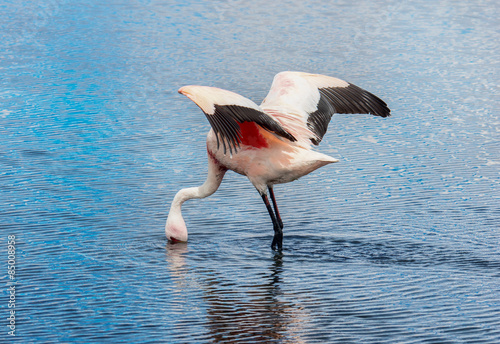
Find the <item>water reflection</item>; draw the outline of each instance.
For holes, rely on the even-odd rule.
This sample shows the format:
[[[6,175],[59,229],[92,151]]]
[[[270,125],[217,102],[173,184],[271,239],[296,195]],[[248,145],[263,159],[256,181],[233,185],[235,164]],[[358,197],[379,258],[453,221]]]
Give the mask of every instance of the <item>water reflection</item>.
[[[169,241],[167,241],[166,249],[168,266],[171,271],[173,276],[178,277],[182,276],[182,271],[186,264],[185,259],[185,255],[188,251],[187,243],[182,242],[178,243],[172,243]]]
[[[283,255],[276,252],[270,260],[267,272],[256,275],[255,283],[240,285],[222,275],[214,269],[203,267],[194,269],[189,266],[189,252],[187,244],[178,243],[174,244],[168,243],[166,249],[168,267],[175,278],[176,295],[186,293],[186,287],[194,287],[202,291],[201,296],[206,307],[206,325],[209,339],[213,342],[233,343],[248,342],[304,343],[302,336],[308,316],[297,297],[282,291]]]

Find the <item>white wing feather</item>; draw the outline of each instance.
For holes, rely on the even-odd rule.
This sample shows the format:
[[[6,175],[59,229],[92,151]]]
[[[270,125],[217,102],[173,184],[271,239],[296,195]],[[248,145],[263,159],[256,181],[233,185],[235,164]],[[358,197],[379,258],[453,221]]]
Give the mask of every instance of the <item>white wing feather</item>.
[[[299,72],[282,72],[275,75],[270,91],[260,106],[263,111],[273,117],[283,125],[292,135],[298,139],[298,143],[309,148],[311,144],[310,138],[317,138],[316,134],[308,128],[307,121],[310,113],[316,111],[320,96],[319,88],[336,87],[345,87],[349,85],[347,82],[339,79],[322,75]]]
[[[193,85],[185,86],[178,90],[178,92],[186,96],[199,106],[206,115],[213,115],[215,111],[215,105],[225,106],[226,105],[235,105],[249,108],[261,111],[258,105],[249,99],[234,92],[214,87]]]
[[[332,115],[336,113],[370,113],[377,116],[385,117],[390,116],[390,110],[382,100],[370,93],[341,79],[322,75],[299,72],[281,72],[275,76],[270,91],[260,106],[262,110],[276,119],[303,145],[310,146],[311,142],[318,145],[326,131]]]

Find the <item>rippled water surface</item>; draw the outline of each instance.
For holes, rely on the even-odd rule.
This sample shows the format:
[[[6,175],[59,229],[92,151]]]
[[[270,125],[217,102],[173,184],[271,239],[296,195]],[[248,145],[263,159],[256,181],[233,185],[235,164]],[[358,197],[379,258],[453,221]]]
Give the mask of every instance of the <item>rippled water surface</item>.
[[[38,0],[0,4],[0,221],[2,273],[0,341],[27,343],[242,343],[500,343],[499,152],[499,4],[495,1],[387,1],[383,2],[323,1],[150,1]],[[341,160],[295,182],[275,188],[285,226],[283,254],[271,252],[272,226],[261,198],[245,178],[229,172],[218,192],[209,198],[187,202],[183,209],[190,235],[189,244],[168,244],[163,231],[171,199],[181,187],[201,185],[206,175],[205,136],[210,127],[199,108],[175,91],[185,84],[204,84],[233,90],[261,103],[277,71],[299,70],[341,77],[373,92],[389,103],[393,116],[385,119],[364,115],[335,115],[318,150]],[[7,235],[16,235],[16,338],[8,335]]]

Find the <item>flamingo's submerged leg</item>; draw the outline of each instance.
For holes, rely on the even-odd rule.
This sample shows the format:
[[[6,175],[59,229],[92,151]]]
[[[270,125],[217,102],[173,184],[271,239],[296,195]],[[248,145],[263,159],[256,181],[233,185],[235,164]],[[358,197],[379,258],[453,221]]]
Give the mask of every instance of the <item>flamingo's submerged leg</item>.
[[[280,251],[282,250],[283,234],[282,228],[278,222],[278,221],[274,213],[268,198],[266,194],[262,194],[262,198],[266,206],[273,223],[274,233],[273,241],[272,242],[271,246],[273,250],[277,250]]]

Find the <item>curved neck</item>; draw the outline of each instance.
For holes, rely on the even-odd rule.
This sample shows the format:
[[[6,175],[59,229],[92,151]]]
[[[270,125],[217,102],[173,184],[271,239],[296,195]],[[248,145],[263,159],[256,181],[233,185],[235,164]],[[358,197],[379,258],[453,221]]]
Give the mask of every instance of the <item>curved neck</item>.
[[[206,181],[202,186],[182,189],[176,194],[172,202],[165,228],[165,230],[167,237],[170,241],[187,241],[188,233],[181,211],[182,204],[186,201],[193,198],[204,198],[209,196],[217,190],[221,182],[226,171],[226,169],[217,164],[214,158],[209,155],[208,168],[208,175]]]
[[[208,173],[207,178],[204,184],[198,187],[194,187],[182,189],[176,194],[172,203],[170,211],[176,210],[180,212],[180,208],[184,202],[190,199],[197,198],[203,198],[207,197],[211,195],[218,189],[227,170],[221,167],[213,161],[213,158],[209,156],[208,163]]]

